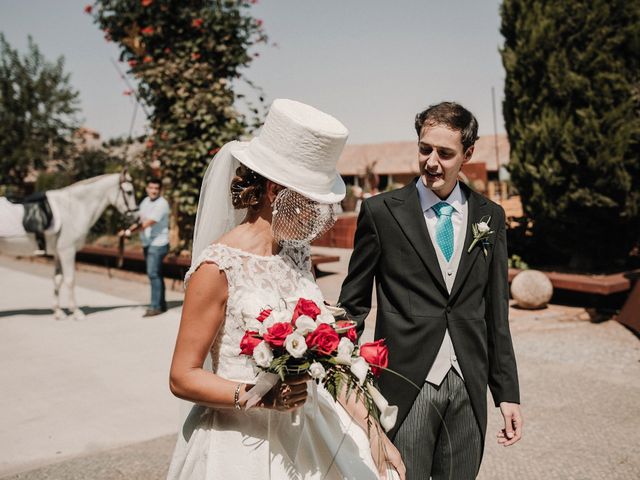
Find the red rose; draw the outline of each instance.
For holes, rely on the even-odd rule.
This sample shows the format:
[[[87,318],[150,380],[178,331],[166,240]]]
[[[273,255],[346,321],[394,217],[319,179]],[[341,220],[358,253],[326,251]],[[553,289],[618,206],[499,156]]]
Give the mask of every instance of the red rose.
[[[299,316],[304,315],[308,316],[315,320],[317,316],[321,313],[320,309],[314,301],[300,298],[297,303],[295,307],[292,319],[292,324],[295,325],[295,321]]]
[[[143,63],[149,63],[153,62],[153,58],[152,57],[147,55],[143,59]]]
[[[192,24],[193,27],[196,28],[200,28],[202,25],[204,20],[201,18],[195,18],[197,19],[193,19]]]
[[[257,19],[256,21],[256,25],[259,27],[262,26],[263,22],[261,19]]]
[[[335,328],[338,330],[346,330],[340,333],[340,337],[345,337],[354,343],[357,343],[357,335],[355,326],[352,321],[343,320],[339,320],[335,322]]]
[[[359,354],[368,362],[371,367],[371,370],[374,375],[378,376],[383,370],[379,367],[386,368],[388,364],[388,348],[384,343],[384,339],[381,339],[374,342],[370,342],[362,344],[359,349]]]
[[[84,7],[84,12],[87,14],[91,14],[92,12],[92,5],[89,4]]]
[[[141,3],[143,7],[146,7],[152,4],[153,2],[153,0],[141,0]]]
[[[241,353],[247,355],[252,355],[255,348],[261,341],[258,337],[257,339],[258,332],[254,331],[246,331],[240,343]]]
[[[135,67],[137,64],[138,62],[136,61],[138,60],[132,59],[128,61],[129,66],[131,67]]]
[[[352,343],[356,344],[357,342],[357,335],[356,328],[354,327],[348,329],[345,335]]]
[[[151,26],[149,26],[144,28],[140,31],[142,35],[153,35],[154,33],[154,28]]]
[[[269,328],[267,329],[267,333],[263,335],[264,340],[268,342],[272,347],[281,347],[284,343],[287,336],[293,332],[293,328],[290,322],[279,322],[274,324]]]
[[[197,52],[193,52],[192,54],[191,52],[191,59],[194,60],[198,60],[201,56],[201,54]]]
[[[256,319],[260,322],[264,322],[265,319],[269,317],[272,311],[272,309],[263,309],[260,313]]]
[[[324,323],[319,325],[316,329],[307,336],[306,341],[309,348],[315,348],[319,353],[329,355],[337,349],[340,339],[336,331],[329,325]]]

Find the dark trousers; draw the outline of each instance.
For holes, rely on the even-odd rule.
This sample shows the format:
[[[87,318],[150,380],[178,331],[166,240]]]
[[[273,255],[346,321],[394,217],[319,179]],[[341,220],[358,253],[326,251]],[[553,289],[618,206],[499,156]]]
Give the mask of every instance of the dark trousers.
[[[425,382],[409,413],[397,432],[394,443],[399,450],[407,469],[406,480],[450,480],[471,480],[476,478],[479,469],[482,453],[482,436],[473,412],[469,397],[464,382],[452,368],[439,387]]]
[[[164,280],[162,272],[162,263],[169,250],[169,245],[163,246],[153,246],[143,247],[147,274],[149,278],[151,287],[151,298],[150,309],[162,310],[166,310],[165,289]]]

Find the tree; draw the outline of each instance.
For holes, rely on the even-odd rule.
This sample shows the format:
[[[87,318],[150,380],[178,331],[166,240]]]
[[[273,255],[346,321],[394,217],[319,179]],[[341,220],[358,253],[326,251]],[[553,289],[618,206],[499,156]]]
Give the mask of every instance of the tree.
[[[176,211],[182,247],[187,246],[192,236],[192,230],[202,176],[212,156],[224,143],[238,138],[258,124],[260,110],[249,102],[249,116],[241,115],[233,105],[240,96],[234,94],[233,86],[240,80],[248,81],[241,70],[250,64],[252,57],[247,51],[257,42],[267,41],[259,21],[251,17],[247,8],[256,0],[169,0],[165,1],[143,0],[99,0],[92,6],[86,7],[108,38],[118,43],[121,48],[120,59],[128,62],[130,72],[138,81],[137,97],[149,107],[152,132],[146,143],[146,154],[149,161],[160,161],[164,175],[170,179],[169,192]],[[258,91],[258,106],[262,106],[262,98]]]
[[[4,36],[0,33],[0,184],[22,187],[24,179],[30,171],[43,168],[47,160],[66,157],[72,150],[71,133],[77,126],[75,115],[78,110],[78,93],[70,84],[70,75],[64,71],[64,58],[60,57],[53,63],[47,61],[31,38],[28,39],[28,52],[22,56],[7,42]]]
[[[504,115],[511,148],[510,170],[513,182],[520,193],[526,215],[532,221],[537,263],[563,263],[574,269],[589,270],[623,266],[640,232],[640,3],[623,0],[505,0],[501,8],[502,20],[501,32],[505,39],[501,57],[506,70]]]

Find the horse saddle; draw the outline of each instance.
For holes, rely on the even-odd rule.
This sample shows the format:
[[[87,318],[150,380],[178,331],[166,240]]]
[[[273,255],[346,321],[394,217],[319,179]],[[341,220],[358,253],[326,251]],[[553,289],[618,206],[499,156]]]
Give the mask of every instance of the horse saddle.
[[[24,208],[24,212],[22,222],[24,228],[26,232],[41,234],[50,226],[53,218],[53,214],[45,192],[37,192],[20,199],[8,199],[13,203],[23,204]]]

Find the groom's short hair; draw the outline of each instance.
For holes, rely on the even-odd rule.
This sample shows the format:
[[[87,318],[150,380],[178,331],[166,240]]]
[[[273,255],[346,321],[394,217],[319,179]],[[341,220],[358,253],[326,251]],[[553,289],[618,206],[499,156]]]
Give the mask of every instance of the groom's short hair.
[[[477,139],[478,123],[474,115],[468,110],[459,104],[454,102],[442,102],[431,106],[416,115],[415,122],[415,127],[419,138],[425,125],[433,126],[439,124],[444,125],[453,130],[460,131],[463,150],[465,151],[474,144]]]

